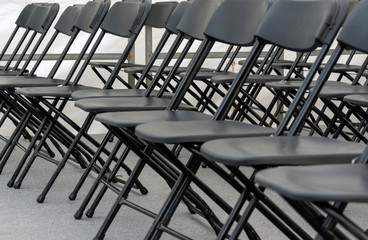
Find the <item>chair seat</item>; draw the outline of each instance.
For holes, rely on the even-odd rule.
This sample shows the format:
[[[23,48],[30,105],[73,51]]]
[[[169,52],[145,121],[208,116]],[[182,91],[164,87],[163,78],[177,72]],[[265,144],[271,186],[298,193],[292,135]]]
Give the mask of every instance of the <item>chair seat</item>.
[[[179,121],[177,122],[155,122],[139,125],[136,129],[135,134],[139,137],[152,142],[165,143],[200,143],[214,139],[220,138],[235,137],[268,136],[274,132],[274,129],[244,123],[235,121]]]
[[[351,85],[344,83],[339,82],[335,82],[335,84],[326,84],[322,89],[319,95],[319,97],[328,99],[337,98],[342,98],[348,95],[361,94],[368,94],[368,86],[357,86]]]
[[[0,70],[0,76],[16,76],[20,74],[20,71],[6,71]]]
[[[266,86],[269,87],[276,89],[281,89],[289,90],[298,89],[303,83],[304,82],[300,79],[292,79],[288,81],[283,81],[266,83]],[[324,84],[324,89],[325,87],[344,86],[350,86],[349,84],[333,81],[328,81]],[[313,88],[316,84],[317,83],[316,81],[312,81],[309,87],[309,88]]]
[[[97,67],[101,68],[108,67],[112,68],[115,67],[116,63],[117,62],[112,62],[96,61],[98,62],[93,61],[95,62],[90,62],[89,65],[93,67]],[[131,67],[138,66],[142,66],[144,67],[145,65],[138,64],[132,63],[123,63],[121,66],[121,68]]]
[[[141,73],[145,70],[145,66],[135,66],[133,67],[128,67],[123,70],[127,73],[133,74],[136,73]],[[179,67],[176,72],[176,74],[179,74],[187,71],[188,68],[186,67]],[[167,74],[172,70],[172,66],[169,66],[164,69],[163,74]],[[159,66],[153,66],[150,68],[150,72],[157,72],[159,68]],[[201,68],[201,70],[199,71],[206,72],[213,72],[214,70],[215,69],[205,68]]]
[[[351,95],[344,97],[344,101],[349,102],[353,104],[358,105],[364,107],[368,107],[368,90],[366,94],[367,95],[358,94],[360,95]]]
[[[317,201],[368,202],[368,165],[364,164],[338,164],[334,165],[313,166],[291,167],[283,167],[265,170],[260,172],[256,175],[256,181],[267,188],[272,189],[289,198],[298,200],[309,201]]]
[[[221,139],[205,143],[201,148],[201,152],[209,159],[228,165],[255,165],[262,166],[295,165],[341,163],[349,163],[363,151],[364,145],[359,143],[342,141],[338,140],[320,137],[282,136],[278,137],[238,138],[225,139]]]
[[[165,111],[144,111],[138,112],[134,111],[130,112],[111,112],[98,114],[96,117],[96,120],[109,125],[122,128],[126,127],[127,128],[132,128],[144,123],[162,121],[185,121],[204,120],[209,121],[213,116],[204,114],[200,112],[192,111],[169,111],[163,110]]]
[[[270,88],[282,90],[294,90],[299,88],[303,83],[302,79],[294,81],[293,80],[285,81],[274,81],[266,83],[266,86]],[[310,86],[310,88],[314,87],[316,82],[313,81]]]
[[[224,72],[220,72],[210,71],[209,70],[207,71],[198,72],[195,77],[196,80],[206,80],[210,79],[214,76],[219,75],[217,74],[221,74]],[[182,72],[177,76],[182,77],[186,74],[186,72]]]
[[[49,87],[32,87],[20,88],[16,90],[16,93],[32,97],[60,97],[69,98],[74,91],[91,89],[95,89],[96,88],[85,86],[51,86]]]
[[[86,98],[90,98],[111,97],[143,97],[146,91],[145,89],[84,89],[80,91],[74,91],[71,96],[74,100],[78,100]],[[164,93],[163,97],[168,98],[170,98],[174,95],[171,93]],[[157,94],[158,92],[159,91],[155,90],[150,94],[153,96]]]
[[[280,81],[284,79],[284,76],[280,75],[249,75],[246,81],[248,83],[265,83],[269,82]],[[237,73],[234,73],[230,72],[228,73],[224,73],[220,75],[217,75],[211,78],[211,80],[212,82],[221,84],[230,83],[234,80],[237,75]]]
[[[128,111],[135,111],[158,110],[165,110],[170,102],[170,99],[150,97],[110,97],[108,98],[81,99],[75,102],[75,106],[87,112],[93,112],[98,113],[105,112]],[[182,104],[179,107],[179,109],[184,110],[194,110],[197,108]]]
[[[33,87],[52,86],[56,86],[61,85],[64,81],[65,80],[52,79],[48,78],[36,77],[23,77],[5,76],[0,78],[0,87],[3,88],[8,88],[29,87]]]

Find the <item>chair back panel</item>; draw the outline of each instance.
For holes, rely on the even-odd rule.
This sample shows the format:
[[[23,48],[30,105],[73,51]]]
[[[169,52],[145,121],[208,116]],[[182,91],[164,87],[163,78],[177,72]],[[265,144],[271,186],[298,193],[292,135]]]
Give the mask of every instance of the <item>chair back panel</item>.
[[[366,24],[368,23],[368,0],[362,0],[352,11],[345,22],[343,27],[337,39],[341,44],[345,45],[349,48],[356,49],[363,52],[368,53],[368,29]]]
[[[58,13],[60,7],[59,4],[50,4],[46,3],[48,4],[42,4],[42,6],[39,6],[35,8],[32,14],[26,23],[27,27],[37,32],[42,33],[46,32],[48,30],[55,19]]]
[[[296,1],[290,0],[280,0],[275,2],[267,13],[256,33],[256,35],[260,40],[277,45],[286,49],[297,51],[306,52],[310,51],[323,44],[326,36],[330,37],[325,40],[330,40],[331,36],[336,33],[337,27],[334,28],[335,20],[342,16],[346,17],[346,12],[340,8],[346,0],[317,0],[313,1],[307,0],[300,0]],[[342,24],[337,24],[339,28]],[[284,11],[288,8],[287,12]]]
[[[177,28],[178,24],[182,18],[185,12],[188,8],[192,2],[184,1],[178,4],[172,13],[170,17],[167,21],[165,29],[172,33],[178,33]]]
[[[106,0],[108,1],[90,1],[86,3],[78,17],[74,25],[74,27],[78,28],[80,30],[85,32],[90,33],[95,30],[99,27],[96,23],[100,21],[98,20],[104,17],[105,17],[107,11],[108,11],[110,4],[110,0]]]
[[[116,2],[110,9],[101,25],[101,29],[111,34],[123,37],[130,37],[132,33],[131,30],[132,27],[136,22],[141,9],[141,1],[125,1],[123,2]]]
[[[203,40],[204,38],[204,31],[208,24],[211,18],[218,7],[222,2],[221,0],[195,0],[187,10],[178,25],[177,29],[188,36],[196,39]]]
[[[30,17],[31,17],[34,10],[37,6],[37,4],[29,4],[25,6],[19,15],[15,23],[20,27],[25,28],[27,28],[27,26],[26,24]]]
[[[57,31],[69,36],[73,33],[73,27],[75,22],[82,10],[84,6],[85,5],[79,4],[78,5],[70,6],[66,8],[59,18],[59,19],[55,25],[55,27],[54,27]]]
[[[269,6],[270,2],[267,0],[225,0],[218,8],[214,14],[204,33],[206,35],[215,39],[229,44],[242,45],[251,45],[255,39],[254,35]]]
[[[164,28],[173,11],[176,7],[178,4],[178,2],[159,2],[152,4],[149,14],[145,23],[145,25],[156,28]]]

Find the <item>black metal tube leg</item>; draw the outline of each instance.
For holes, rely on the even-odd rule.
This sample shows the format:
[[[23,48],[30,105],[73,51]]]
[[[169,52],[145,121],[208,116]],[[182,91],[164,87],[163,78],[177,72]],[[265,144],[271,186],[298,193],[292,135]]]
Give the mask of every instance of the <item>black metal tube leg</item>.
[[[89,218],[93,217],[95,210],[99,204],[103,197],[105,193],[108,189],[109,188],[105,183],[100,190],[100,191],[88,210],[87,209],[86,216]],[[123,153],[116,165],[113,169],[109,175],[107,179],[107,182],[112,182],[120,168],[124,161],[128,155],[130,151],[130,149],[128,148],[126,148]],[[100,179],[97,180],[100,181]]]
[[[77,196],[77,194],[83,184],[91,171],[94,167],[94,166],[102,151],[105,147],[112,135],[113,134],[109,131],[104,138],[100,146],[93,157],[89,164],[85,170],[82,176],[73,190],[70,194],[69,197],[70,200],[75,200]]]
[[[74,139],[63,158],[59,163],[56,170],[55,171],[52,176],[49,180],[46,186],[42,192],[37,199],[38,204],[39,203],[43,203],[46,196],[58,176],[68,160],[78,143],[89,126],[94,116],[90,114],[89,114],[85,121],[83,125]]]
[[[19,123],[15,130],[7,142],[0,154],[0,158],[1,162],[0,167],[0,173],[1,173],[7,161],[7,159],[4,159],[5,154],[10,151],[11,152],[14,148],[16,143],[20,137],[23,131],[27,125],[27,123],[30,118],[32,114],[29,112],[27,112],[22,118]],[[14,142],[15,140],[15,144]],[[13,148],[12,146],[13,144]]]
[[[83,213],[89,202],[96,190],[99,184],[101,178],[102,178],[113,161],[113,157],[109,157],[109,159],[107,160],[102,168],[99,173],[93,184],[81,205],[74,215],[74,216],[76,219],[80,219],[82,217]],[[116,146],[116,148],[120,148],[121,144],[120,140]],[[107,142],[110,137],[111,136],[107,136],[106,140]]]
[[[34,136],[31,141],[29,146],[28,147],[21,160],[11,178],[8,182],[7,186],[9,187],[13,187],[16,180],[30,154],[32,153],[33,148],[42,132],[42,130],[46,123],[46,119],[44,119]]]

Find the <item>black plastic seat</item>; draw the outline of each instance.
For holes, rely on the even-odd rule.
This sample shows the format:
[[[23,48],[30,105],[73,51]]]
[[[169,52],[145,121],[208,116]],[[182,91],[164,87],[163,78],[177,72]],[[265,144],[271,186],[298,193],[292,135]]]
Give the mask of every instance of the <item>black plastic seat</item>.
[[[358,163],[356,164],[341,164],[333,165],[313,166],[283,167],[271,169],[259,172],[256,177],[256,181],[266,187],[275,191],[285,198],[322,236],[336,237],[341,235],[334,234],[337,227],[328,227],[316,218],[321,214],[310,204],[314,204],[327,214],[327,217],[330,222],[338,223],[342,226],[358,239],[368,239],[367,231],[361,228],[362,224],[348,218],[344,213],[347,204],[357,202],[364,203],[368,203],[368,183],[367,185],[368,171],[367,164]],[[364,158],[366,159],[366,153]]]
[[[263,166],[301,165],[343,163],[348,163],[361,154],[364,148],[364,144],[358,144],[354,142],[349,142],[326,138],[319,137],[287,136],[278,136],[280,137],[239,138],[214,140],[204,144],[201,148],[201,151],[207,158],[226,165]]]
[[[282,195],[289,198],[305,201],[329,201],[352,202],[368,202],[368,184],[365,182],[368,177],[368,166],[365,164],[338,164],[334,165],[312,166],[294,167],[285,167],[275,168],[257,173],[256,181],[266,187],[276,191]]]
[[[344,101],[358,106],[367,107],[368,105],[368,96],[365,92],[365,94],[353,95],[354,94],[344,97]]]

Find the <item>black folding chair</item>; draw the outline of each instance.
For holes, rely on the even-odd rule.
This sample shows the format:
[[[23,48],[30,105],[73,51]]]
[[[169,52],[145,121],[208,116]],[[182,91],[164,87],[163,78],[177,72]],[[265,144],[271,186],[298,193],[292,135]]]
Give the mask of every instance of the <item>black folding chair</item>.
[[[191,19],[194,14],[186,17],[192,21],[195,21],[196,24],[189,24],[186,22],[180,22],[183,24],[183,28],[179,33],[171,47],[172,51],[166,56],[161,66],[160,65],[161,70],[155,75],[155,78],[160,79],[160,73],[170,61],[183,40],[188,36],[191,36],[184,47],[184,49],[176,65],[172,71],[174,72],[176,67],[180,64],[183,59],[195,40],[203,38],[203,30],[210,18],[210,14],[202,14],[202,12],[201,18]],[[101,111],[98,109],[103,109],[99,104],[100,102],[105,106],[103,98],[97,98],[97,105],[93,105],[93,110],[86,110],[90,113],[74,138],[72,143],[63,157],[61,165],[57,168],[44,190],[38,198],[39,202],[42,202],[61,170],[63,165],[67,162],[69,158],[74,151],[75,147],[80,145],[81,143],[80,139],[86,136],[86,133],[94,117],[95,113]],[[166,107],[169,99],[158,98],[154,100],[156,103],[152,106],[157,109],[163,109]],[[217,1],[202,2],[208,8],[201,8],[201,10],[206,9],[207,12],[213,12],[219,4]],[[148,96],[154,89],[156,81],[154,78],[144,95]],[[137,95],[135,89],[127,92],[128,96],[141,96],[141,94]],[[143,99],[141,98],[133,97],[135,98],[123,98],[124,99],[130,99],[129,102],[135,102],[135,99]],[[88,98],[77,101],[77,102],[82,101],[93,102],[93,98],[92,100]],[[121,101],[122,98],[119,98],[114,97],[113,100]],[[185,106],[186,109],[195,109],[191,106]],[[148,102],[153,98],[144,97]],[[109,85],[109,80],[105,86],[107,89]],[[108,107],[114,107],[109,102]],[[119,106],[115,105],[116,109],[120,110]],[[115,73],[110,76],[113,80]],[[69,198],[73,199],[74,195]],[[94,162],[92,158],[90,162]],[[196,10],[197,15],[199,10]],[[151,106],[144,106],[146,108]],[[21,175],[20,180],[23,179]]]
[[[49,137],[49,135],[54,138],[55,132],[55,126],[66,133],[69,139],[80,138],[83,136],[95,146],[99,147],[99,143],[85,132],[75,123],[62,112],[63,109],[68,101],[72,91],[80,88],[77,84],[100,43],[107,32],[121,37],[130,39],[114,70],[107,82],[106,85],[112,84],[115,78],[121,64],[126,60],[131,49],[138,35],[142,28],[151,8],[151,1],[122,1],[114,4],[101,24],[102,31],[80,70],[74,80],[70,85],[65,85],[61,87],[35,88],[27,88],[19,89],[17,93],[22,94],[32,101],[32,108],[36,108],[36,111],[42,111],[42,123],[38,128],[38,134],[34,138],[34,144],[41,135],[42,137],[35,147],[36,151],[33,151],[32,156],[28,159],[29,155],[34,148],[30,147],[28,152],[24,156],[10,183],[14,182],[25,162],[29,160],[14,186],[18,188],[21,184],[37,156],[38,156],[38,151]],[[59,140],[68,148],[67,152],[62,152],[63,159],[58,165],[57,169],[47,185],[45,189],[38,199],[38,202],[43,202],[46,194],[51,187],[57,176],[70,156],[81,153],[89,160],[93,157],[94,151],[84,143],[76,141],[63,143],[63,139]],[[62,119],[69,125],[79,132],[77,136],[69,132],[66,128],[61,125],[58,118]],[[48,100],[50,96],[55,98],[51,104]],[[115,24],[118,22],[126,23],[122,25]],[[105,149],[105,154],[111,154]],[[39,104],[39,100],[44,106]],[[54,117],[53,112],[56,114]]]
[[[276,131],[275,135],[278,136],[288,129],[290,135],[294,135],[300,129],[305,111],[309,111],[317,96],[311,93],[291,128],[287,128],[296,108],[308,89],[308,86],[316,73],[347,13],[348,7],[347,1],[331,2],[321,1],[311,2],[301,1],[296,2],[295,1],[277,1],[270,9],[256,34],[258,38],[252,52],[259,54],[265,43],[271,43],[290,50],[305,52],[310,51],[320,45],[322,49],[305,79],[285,117]],[[228,152],[223,145],[216,145],[216,149],[212,148],[214,153],[225,155],[223,161],[226,165],[240,182],[234,181],[229,173],[224,171],[211,161],[205,162],[241,193],[239,200],[231,213],[228,221],[219,234],[220,239],[225,238],[234,220],[239,220],[238,228],[234,231],[233,239],[237,238],[241,231],[248,223],[249,216],[256,207],[290,238],[296,238],[296,234],[304,238],[308,238],[307,234],[273,203],[266,199],[262,193],[262,189],[257,189],[252,182],[252,177],[249,179],[241,173],[237,167],[227,165],[240,165],[233,159],[229,160],[231,154],[244,144],[249,152],[256,152],[261,147],[277,149],[284,153],[286,148],[292,148],[293,152],[302,153],[303,149],[308,153],[313,146],[313,151],[322,150],[334,156],[338,155],[334,161],[347,161],[360,153],[362,147],[358,144],[350,144],[350,151],[327,148],[330,146],[347,145],[346,143],[328,139],[294,138],[272,137],[249,137],[231,140],[221,140],[224,142],[229,141],[230,145],[234,146],[234,150]],[[203,184],[194,175],[200,165],[200,160],[204,160],[202,153],[209,159],[219,161],[215,154],[209,155],[207,148],[201,147],[202,154],[198,149],[204,141],[216,138],[220,135],[227,137],[224,132],[230,130],[231,122],[227,121],[220,121],[206,122],[195,121],[191,122],[162,122],[148,123],[138,126],[135,131],[135,135],[142,139],[176,165],[183,172],[175,186],[147,236],[147,239],[158,238],[166,229],[171,217],[179,202],[191,182],[204,189]],[[239,79],[245,79],[249,75],[250,67],[254,65],[257,57],[248,57],[244,66],[232,85],[226,99],[215,116],[214,120],[222,120],[226,117],[237,92],[232,90],[239,90],[244,83]],[[183,165],[170,151],[164,144],[180,143],[194,154],[187,164]],[[268,154],[262,162],[259,157],[250,156],[248,161],[252,160],[251,166],[260,167],[267,165],[264,161],[268,161],[272,164],[281,164],[283,158],[271,161],[267,150],[260,150],[259,154]],[[240,219],[238,214],[246,199],[250,199],[250,203],[245,214]],[[248,129],[247,135],[256,134],[254,127],[244,124],[242,130]],[[329,29],[324,28],[326,21],[331,23],[332,18],[335,24]],[[285,18],[284,7],[294,13]],[[274,213],[265,212],[263,203]],[[320,17],[316,18],[309,13],[317,14],[316,8]],[[276,214],[282,221],[276,220],[272,214]],[[241,130],[237,130],[235,135],[240,136]],[[214,131],[215,125],[223,127]],[[257,143],[251,145],[245,143],[248,141]],[[312,17],[316,22],[311,25]],[[289,142],[295,143],[294,145],[286,144]],[[330,72],[328,71],[321,74],[321,76]],[[304,39],[300,43],[298,39]],[[320,80],[321,86],[324,81]],[[240,187],[244,184],[246,188]],[[297,20],[292,20],[294,16]],[[273,146],[272,142],[276,142]]]
[[[181,81],[181,84],[175,93],[173,101],[183,94],[183,88],[188,87],[198,71],[216,41],[224,42],[232,44],[244,46],[252,44],[254,39],[254,32],[269,6],[269,1],[246,1],[242,2],[236,1],[226,1],[219,6],[215,13],[205,31],[206,38],[190,64],[188,70]],[[139,160],[136,166],[133,178],[130,177],[113,208],[106,219],[104,224],[97,235],[96,239],[102,238],[121,205],[125,204],[130,205],[126,198],[136,178],[140,173],[146,163],[158,172],[168,183],[172,187],[178,175],[177,169],[170,169],[168,164],[156,158],[158,156],[153,156],[158,162],[153,161],[144,157],[142,151],[144,147],[132,136],[125,136],[132,134],[130,128],[134,128],[138,121],[153,121],[156,119],[164,119],[168,118],[177,119],[209,119],[209,116],[197,112],[185,111],[187,112],[177,111],[156,111],[145,111],[144,112],[126,112],[101,114],[97,115],[109,115],[122,116],[122,121],[116,120],[120,117],[108,118],[114,122],[114,124],[103,121],[104,124],[122,141],[135,152],[138,151],[138,155],[144,158]],[[199,199],[195,193],[191,192],[188,197],[200,211],[211,212],[211,210]],[[217,231],[219,222],[217,218],[211,214],[207,214],[203,213],[213,228]],[[229,28],[232,24],[234,20],[238,22],[247,22],[246,26],[238,25],[239,28]],[[124,117],[125,113],[134,115],[135,119],[131,122],[126,121]],[[258,127],[258,133],[262,132],[266,135],[270,134],[271,130]],[[131,110],[135,111],[137,108],[141,111],[148,108],[150,106],[140,106],[135,109],[132,104]],[[83,202],[83,206],[77,211],[76,215],[80,216],[81,211],[83,211],[85,206]],[[204,1],[196,1],[192,3],[197,5],[207,3]],[[119,127],[123,127],[125,133],[119,134]],[[171,170],[166,170],[160,169],[163,165]],[[100,193],[96,200],[100,201]],[[178,233],[172,233],[176,236],[181,235]],[[146,147],[145,151],[150,152]],[[91,207],[95,207],[95,202]],[[87,214],[92,213],[89,210]],[[219,33],[219,29],[223,29]],[[143,118],[138,117],[143,115]],[[148,212],[143,210],[141,212]]]
[[[12,119],[17,126],[0,154],[2,160],[0,169],[3,168],[12,151],[16,145],[18,140],[22,135],[27,126],[33,131],[40,123],[39,113],[32,112],[33,107],[24,99],[14,93],[14,88],[28,86],[34,86],[57,85],[62,84],[64,80],[58,80],[53,78],[58,70],[61,64],[77,36],[82,31],[89,33],[90,37],[86,41],[85,46],[81,49],[81,53],[74,63],[66,79],[66,81],[72,77],[94,37],[99,25],[107,11],[109,7],[109,1],[103,2],[95,2],[91,1],[84,6],[79,5],[67,8],[64,12],[55,26],[55,32],[50,41],[47,45],[32,69],[27,76],[6,77],[4,76],[0,78],[1,86],[1,96],[8,108],[1,120],[1,124],[8,118]],[[47,77],[40,77],[33,75],[46,54],[57,37],[60,32],[71,37]],[[26,151],[26,155],[32,149],[32,146]],[[33,137],[29,137],[32,145],[32,138]],[[37,140],[36,136],[33,141]]]
[[[164,29],[168,20],[177,4],[177,2],[158,2],[160,3],[153,4],[151,8],[150,12],[145,22],[145,26],[154,29]],[[101,81],[106,82],[103,75],[101,72],[102,69],[106,71],[110,74],[113,70],[117,62],[108,62],[104,61],[104,62],[98,61],[100,62],[91,61],[89,65],[93,71],[101,80]],[[127,67],[146,66],[141,64],[132,63],[124,63],[120,65],[121,71]],[[124,80],[118,75],[116,77],[121,82],[128,88],[132,88],[132,86],[128,84],[128,81]],[[156,53],[151,55],[150,59],[157,59]],[[134,78],[139,81],[139,76],[133,74]],[[94,95],[88,95],[89,98]],[[167,32],[163,34],[168,34]],[[159,43],[158,47],[161,44]],[[142,84],[145,85],[145,83]]]

